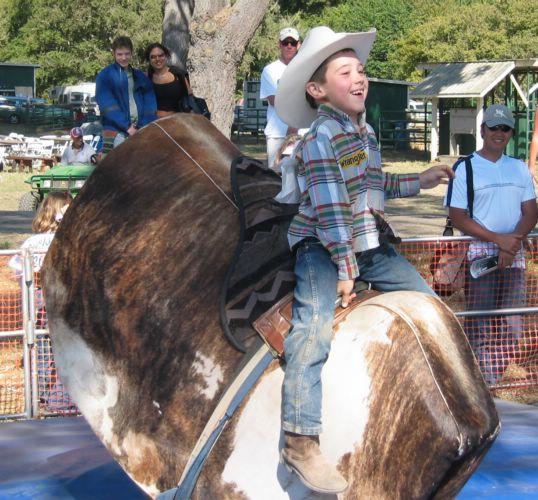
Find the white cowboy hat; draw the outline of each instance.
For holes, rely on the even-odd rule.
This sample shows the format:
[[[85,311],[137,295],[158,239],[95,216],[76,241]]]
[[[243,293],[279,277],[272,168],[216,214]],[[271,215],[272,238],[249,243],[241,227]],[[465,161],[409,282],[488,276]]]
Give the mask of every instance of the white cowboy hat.
[[[305,88],[311,77],[318,67],[330,56],[341,50],[349,48],[355,51],[360,61],[365,64],[376,36],[376,29],[367,32],[351,33],[336,33],[331,29],[325,26],[319,26],[310,30],[296,56],[290,61],[278,83],[277,92],[275,98],[275,108],[279,117],[290,126],[296,128],[309,127],[316,117],[317,111],[308,104],[305,97]]]

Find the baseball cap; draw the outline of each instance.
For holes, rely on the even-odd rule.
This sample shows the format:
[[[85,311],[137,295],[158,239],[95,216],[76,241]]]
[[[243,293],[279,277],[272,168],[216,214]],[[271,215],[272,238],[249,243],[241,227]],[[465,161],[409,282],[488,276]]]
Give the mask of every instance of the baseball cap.
[[[70,134],[70,135],[72,138],[81,137],[83,136],[83,132],[81,128],[79,127],[75,127],[71,129]]]
[[[485,110],[482,123],[484,123],[489,127],[494,127],[498,125],[506,125],[513,129],[514,129],[515,125],[515,120],[513,116],[512,112],[507,106],[500,104],[492,104]]]
[[[282,29],[279,34],[279,41],[283,41],[288,38],[291,38],[299,42],[300,38],[298,31],[294,28],[288,27]]]

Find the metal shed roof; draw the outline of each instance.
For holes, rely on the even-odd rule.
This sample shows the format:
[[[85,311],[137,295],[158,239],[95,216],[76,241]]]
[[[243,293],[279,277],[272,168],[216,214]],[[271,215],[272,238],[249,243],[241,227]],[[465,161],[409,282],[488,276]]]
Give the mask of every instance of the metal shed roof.
[[[483,97],[503,79],[512,72],[515,67],[514,61],[504,61],[500,62],[444,63],[435,66],[429,75],[410,92],[410,97],[422,99],[441,98],[460,98]]]

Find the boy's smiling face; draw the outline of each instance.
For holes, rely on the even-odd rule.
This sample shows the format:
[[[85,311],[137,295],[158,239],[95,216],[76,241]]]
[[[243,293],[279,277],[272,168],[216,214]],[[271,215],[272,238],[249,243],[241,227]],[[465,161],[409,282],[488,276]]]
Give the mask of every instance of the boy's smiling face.
[[[365,111],[365,102],[368,90],[368,81],[362,64],[354,51],[350,50],[345,50],[334,55],[327,61],[324,82],[320,83],[316,82],[309,82],[307,85],[308,92],[317,100],[340,110],[352,117],[355,117]]]

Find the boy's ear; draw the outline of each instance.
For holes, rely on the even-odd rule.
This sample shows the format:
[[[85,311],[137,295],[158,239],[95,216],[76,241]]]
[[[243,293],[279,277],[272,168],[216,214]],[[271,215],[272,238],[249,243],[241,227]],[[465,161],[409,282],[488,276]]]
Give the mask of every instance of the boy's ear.
[[[324,98],[326,93],[323,87],[320,83],[316,82],[308,82],[305,87],[308,94],[311,95],[314,99],[318,100]]]

